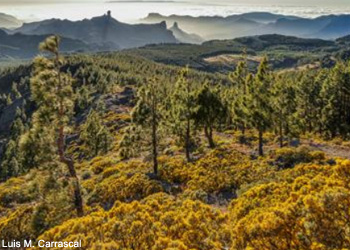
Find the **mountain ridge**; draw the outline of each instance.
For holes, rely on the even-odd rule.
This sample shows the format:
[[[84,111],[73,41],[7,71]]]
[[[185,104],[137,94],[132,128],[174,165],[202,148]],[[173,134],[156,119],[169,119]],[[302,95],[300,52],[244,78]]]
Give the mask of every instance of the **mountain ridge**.
[[[16,33],[17,34],[9,34],[3,30],[0,29],[0,58],[30,59],[39,53],[38,44],[44,40],[48,35],[28,35]],[[79,40],[62,37],[61,48],[62,52],[80,52],[90,50],[89,46]]]
[[[252,12],[224,17],[222,16],[202,16],[194,17],[190,16],[172,15],[166,16],[156,13],[151,13],[145,18],[140,20],[144,22],[149,23],[165,21],[169,24],[176,22],[182,27],[185,32],[193,32],[201,36],[206,40],[221,39],[231,39],[244,36],[249,36],[269,34],[278,34],[308,38],[316,38],[332,40],[346,35],[350,33],[349,25],[350,21],[350,14],[321,16],[316,18],[308,18],[286,15],[282,15],[265,12]]]
[[[165,22],[161,22],[156,24],[137,24],[133,25],[120,22],[113,18],[109,12],[108,14],[88,19],[84,19],[79,21],[75,21],[56,19],[45,20],[40,22],[29,23],[25,24],[21,27],[10,32],[15,33],[21,33],[29,35],[42,35],[50,33],[54,33],[66,37],[74,39],[78,39],[88,44],[96,46],[101,50],[109,50],[121,49],[144,46],[148,44],[161,43],[174,43],[178,42],[171,32],[167,28]]]

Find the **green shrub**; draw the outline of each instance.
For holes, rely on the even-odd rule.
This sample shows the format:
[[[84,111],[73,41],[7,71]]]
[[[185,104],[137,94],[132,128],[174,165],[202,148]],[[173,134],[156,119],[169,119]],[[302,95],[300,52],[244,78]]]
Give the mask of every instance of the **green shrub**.
[[[325,154],[324,152],[320,151],[311,151],[311,149],[307,147],[303,146],[296,149],[294,148],[283,148],[276,150],[275,156],[278,167],[282,169],[289,168],[291,168],[300,163],[308,163],[316,161],[318,162],[322,161],[326,159]]]

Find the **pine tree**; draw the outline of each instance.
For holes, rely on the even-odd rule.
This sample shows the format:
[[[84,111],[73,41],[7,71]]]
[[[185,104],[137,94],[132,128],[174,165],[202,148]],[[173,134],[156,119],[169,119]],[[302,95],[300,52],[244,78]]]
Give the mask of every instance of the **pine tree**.
[[[279,138],[279,143],[280,147],[284,147],[284,136],[293,134],[293,126],[294,126],[293,122],[295,119],[294,115],[296,111],[296,107],[297,105],[295,101],[295,97],[296,95],[294,86],[294,82],[289,78],[283,77],[276,77],[274,83],[272,91],[273,93],[273,99],[272,103],[274,111],[273,118],[274,116],[274,122],[277,127]]]
[[[143,137],[150,138],[151,143],[151,151],[153,163],[154,174],[157,175],[158,173],[158,157],[159,137],[160,127],[162,122],[163,116],[162,112],[163,112],[164,99],[162,86],[156,79],[152,79],[147,81],[147,83],[139,89],[138,94],[138,101],[132,113],[132,121],[134,125],[139,126],[142,130],[144,135]]]
[[[106,106],[106,104],[102,97],[101,98],[100,96],[96,102],[96,106],[95,110],[100,113],[105,113],[107,111]]]
[[[110,86],[106,75],[99,75],[97,80],[97,84],[96,89],[97,89],[99,93],[104,94],[108,93],[110,89]]]
[[[55,162],[57,155],[57,149],[55,146],[56,143],[54,133],[50,127],[46,127],[42,126],[38,123],[33,123],[37,119],[34,114],[31,128],[27,131],[20,137],[19,146],[22,158],[22,164],[26,170],[34,168],[37,168],[42,165],[48,167],[52,165],[51,163]]]
[[[235,71],[229,75],[231,83],[229,90],[230,108],[231,115],[233,119],[235,124],[241,129],[243,137],[243,142],[248,120],[247,100],[249,88],[252,79],[248,69],[247,59],[245,54],[244,61],[240,62],[237,66]]]
[[[344,138],[349,137],[350,125],[350,71],[348,66],[343,63],[338,62],[336,66],[331,70],[325,80],[320,94],[323,101],[324,105],[322,112],[322,116],[321,120],[327,137],[331,137],[332,138],[338,135],[342,136]]]
[[[178,136],[180,141],[183,145],[185,150],[186,156],[187,161],[191,161],[191,152],[192,136],[193,130],[194,114],[196,110],[196,105],[195,90],[192,84],[187,78],[189,71],[188,66],[180,71],[179,77],[175,86],[175,90],[170,99],[169,121],[171,125],[174,134]]]
[[[321,94],[322,86],[328,74],[328,70],[322,70],[316,75],[308,72],[303,74],[297,82],[296,87],[296,97],[297,109],[296,114],[300,129],[303,133],[315,131],[321,131],[323,126],[319,123],[322,115],[323,103],[322,99],[320,95]]]
[[[13,177],[25,172],[28,169],[24,169],[24,165],[22,163],[22,153],[19,146],[19,141],[21,136],[25,131],[26,129],[23,123],[22,118],[21,109],[17,108],[16,112],[16,116],[14,121],[11,126],[10,132],[9,139],[8,143],[6,145],[4,154],[1,160],[0,173],[0,179],[5,180],[11,177]]]
[[[76,172],[73,159],[67,156],[65,152],[65,139],[73,113],[75,96],[72,87],[73,80],[70,75],[62,72],[61,68],[64,63],[63,59],[60,55],[59,50],[60,38],[57,36],[51,36],[39,45],[40,50],[48,53],[54,57],[50,59],[42,57],[37,57],[34,62],[34,73],[31,82],[31,87],[32,97],[38,107],[36,111],[33,115],[32,121],[34,129],[40,130],[50,138],[49,144],[53,143],[57,150],[57,154],[59,161],[67,166],[70,176],[73,180],[74,194],[74,202],[78,216],[83,216],[83,202],[78,178]]]
[[[18,153],[16,141],[11,139],[6,145],[6,149],[4,153],[2,162],[1,167],[0,176],[0,180],[4,181],[11,177],[17,176],[19,172],[18,160],[17,159]]]
[[[6,106],[10,106],[13,102],[10,94],[8,94],[6,98]]]
[[[254,128],[258,130],[259,136],[259,144],[258,151],[260,156],[264,155],[263,154],[263,134],[271,127],[272,115],[273,111],[271,102],[271,98],[272,74],[268,68],[268,61],[265,56],[259,66],[258,71],[250,88],[250,98],[249,102],[250,118],[250,122]]]
[[[7,98],[5,94],[0,94],[0,116],[3,112],[3,111],[6,107],[7,106],[6,101]]]
[[[22,97],[20,91],[19,93],[17,83],[14,82],[12,85],[12,87],[11,91],[15,98],[16,99],[18,99]]]
[[[111,135],[106,126],[102,122],[102,117],[95,110],[91,110],[88,116],[86,122],[82,126],[81,132],[80,134],[80,138],[85,147],[86,152],[91,158],[98,155],[107,153],[110,148],[111,144]]]
[[[133,124],[127,127],[126,127],[124,131],[123,132],[123,136],[119,144],[119,156],[124,160],[129,159],[134,156],[136,156],[139,152],[140,151],[136,149],[135,144],[140,141],[141,136],[140,135],[140,131]]]
[[[11,128],[11,138],[14,139],[18,140],[23,133],[25,132],[25,128],[22,117],[22,113],[18,107],[17,109],[16,116],[15,120],[12,125]]]
[[[219,92],[217,88],[210,87],[208,83],[205,83],[202,87],[198,92],[196,98],[196,105],[197,109],[194,115],[195,120],[196,124],[203,127],[205,136],[206,136],[210,148],[215,148],[215,143],[213,137],[213,131],[215,127],[223,120],[225,113],[225,108],[222,102],[221,103],[221,98]]]
[[[91,86],[89,86],[85,84],[84,84],[78,89],[77,94],[76,100],[77,106],[76,104],[77,112],[83,111],[87,108],[89,107],[93,100],[93,98],[91,95],[92,93]]]

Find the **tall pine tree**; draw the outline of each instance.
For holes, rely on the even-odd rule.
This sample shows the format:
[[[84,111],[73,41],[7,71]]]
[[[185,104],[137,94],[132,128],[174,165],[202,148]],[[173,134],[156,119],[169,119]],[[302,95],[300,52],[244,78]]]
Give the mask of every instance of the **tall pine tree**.
[[[162,86],[160,82],[155,79],[149,79],[147,83],[140,88],[138,92],[138,100],[136,105],[133,110],[132,115],[132,121],[134,125],[139,127],[142,132],[142,136],[138,138],[149,138],[151,147],[150,148],[151,153],[152,157],[154,174],[157,175],[158,173],[158,157],[159,137],[160,127],[163,121],[164,115],[164,104],[165,96],[163,95],[164,91],[164,86]]]
[[[245,54],[243,61],[238,64],[234,72],[229,75],[231,83],[229,90],[229,96],[230,112],[235,124],[240,128],[242,132],[243,140],[244,142],[244,136],[248,121],[248,116],[249,114],[247,108],[247,104],[249,92],[249,87],[251,83],[251,75],[249,72],[247,59]]]
[[[194,122],[194,114],[196,110],[196,96],[195,89],[192,82],[189,81],[188,76],[189,72],[189,68],[187,67],[181,70],[177,81],[175,87],[175,89],[170,99],[169,121],[174,134],[178,136],[180,143],[184,146],[187,161],[191,161],[191,149],[193,141],[192,136],[194,128],[193,124]]]
[[[61,68],[65,63],[59,52],[60,37],[56,36],[51,36],[39,45],[40,50],[53,56],[49,59],[42,57],[37,57],[34,62],[34,73],[31,79],[31,89],[32,97],[37,105],[37,109],[33,115],[32,123],[34,128],[45,132],[45,135],[51,138],[49,142],[55,149],[59,161],[67,166],[69,174],[72,179],[74,192],[74,203],[78,216],[83,216],[83,202],[79,180],[76,171],[73,159],[66,154],[66,137],[73,114],[75,96],[73,91],[72,84],[73,80],[70,75],[63,73]],[[50,149],[50,144],[46,146]]]
[[[196,99],[196,105],[197,109],[194,115],[196,125],[202,126],[210,148],[215,148],[215,143],[213,137],[213,132],[214,128],[218,126],[223,120],[226,113],[225,108],[221,100],[220,94],[218,89],[210,86],[207,82],[200,89],[197,94]]]
[[[322,112],[322,122],[326,136],[332,138],[338,135],[342,136],[344,138],[348,138],[350,135],[349,130],[350,132],[350,67],[339,61],[336,66],[331,70],[326,79],[324,83],[320,94],[323,101],[324,105]]]
[[[273,76],[269,69],[268,65],[268,61],[266,57],[264,57],[259,66],[258,71],[250,87],[249,103],[250,117],[250,122],[253,127],[257,130],[259,135],[258,138],[259,143],[258,150],[259,155],[262,156],[263,154],[263,134],[271,127],[272,123],[272,116],[273,110],[271,102],[271,91]]]
[[[275,79],[272,91],[273,93],[272,105],[274,110],[273,117],[275,127],[277,127],[279,139],[279,143],[280,147],[284,147],[284,136],[295,135],[294,124],[295,117],[294,116],[296,109],[295,96],[296,96],[294,84],[288,77],[283,77],[277,76]]]

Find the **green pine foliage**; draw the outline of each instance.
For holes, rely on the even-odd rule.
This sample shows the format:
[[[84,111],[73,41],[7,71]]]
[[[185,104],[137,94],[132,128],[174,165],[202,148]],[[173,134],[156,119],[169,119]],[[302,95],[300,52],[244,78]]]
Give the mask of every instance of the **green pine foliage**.
[[[166,90],[162,87],[161,83],[156,80],[158,79],[149,79],[146,84],[139,89],[137,96],[138,100],[133,110],[131,115],[133,124],[136,130],[140,131],[139,138],[143,139],[146,144],[151,145],[148,150],[152,156],[154,175],[158,175],[158,156],[161,127],[164,123],[165,112],[165,108]]]
[[[252,83],[253,77],[249,71],[247,61],[245,57],[244,60],[238,64],[234,72],[229,74],[230,82],[229,87],[227,91],[228,102],[228,106],[230,111],[233,124],[240,128],[244,137],[246,127],[248,126],[249,111],[247,107],[249,99],[249,89]]]
[[[11,122],[2,124],[7,133],[0,132],[1,162],[0,167],[0,235],[5,239],[83,240],[83,249],[184,249],[230,249],[234,250],[305,249],[319,250],[338,249],[350,249],[349,222],[349,161],[342,159],[347,152],[350,124],[350,109],[349,64],[340,60],[334,68],[284,72],[272,71],[267,57],[254,69],[248,64],[246,55],[231,74],[213,74],[156,63],[124,52],[61,56],[59,52],[59,38],[53,35],[40,46],[47,54],[34,60],[32,67],[9,70],[0,74],[0,87],[6,85],[0,97],[0,119],[7,118]],[[329,155],[304,145],[322,141],[318,146],[320,150],[335,149]],[[303,146],[294,149],[295,143]]]
[[[20,138],[27,130],[25,125],[26,119],[25,111],[19,108],[17,108],[16,112],[16,116],[14,121],[11,126],[9,140],[6,145],[6,149],[3,156],[0,166],[0,180],[6,180],[9,178],[14,177],[27,172],[27,166],[24,161],[24,153],[20,147]]]
[[[272,104],[272,89],[274,78],[271,72],[268,67],[268,62],[266,56],[259,66],[258,71],[253,80],[249,90],[249,94],[248,109],[250,113],[249,116],[249,123],[258,131],[259,137],[259,141],[258,152],[261,157],[263,154],[263,134],[271,128],[272,124],[272,115],[274,111]]]
[[[189,81],[188,76],[189,72],[189,68],[185,68],[180,71],[179,76],[175,85],[175,88],[170,98],[169,103],[169,123],[172,131],[178,138],[179,143],[181,144],[185,151],[187,161],[191,161],[191,152],[194,145],[194,140],[193,135],[195,131],[194,124],[194,115],[197,109],[196,102],[196,91],[195,87],[193,83]]]
[[[74,192],[74,202],[78,216],[83,216],[83,203],[80,188],[79,180],[77,176],[73,159],[66,154],[65,139],[69,129],[70,122],[73,116],[74,108],[75,96],[72,85],[73,79],[70,74],[62,72],[60,68],[64,65],[64,61],[59,52],[60,37],[56,36],[49,37],[39,46],[40,50],[50,53],[53,58],[37,57],[34,62],[34,73],[30,83],[31,87],[32,98],[38,106],[32,118],[32,127],[22,141],[22,144],[33,146],[40,149],[41,156],[45,159],[47,155],[55,155],[58,161],[67,166],[69,174],[72,179]],[[38,141],[34,139],[39,139],[39,144]]]
[[[350,127],[350,80],[349,82],[350,77],[349,66],[343,63],[338,63],[335,67],[328,72],[327,78],[323,84],[322,88],[320,92],[320,97],[324,100],[321,119],[326,137],[331,138],[337,135],[341,135],[345,137],[349,137]]]
[[[274,110],[273,117],[274,124],[273,125],[274,129],[278,131],[278,136],[280,147],[284,147],[285,143],[285,139],[290,139],[286,141],[290,141],[294,137],[298,135],[296,120],[295,114],[297,105],[296,100],[296,91],[293,85],[293,81],[290,79],[283,76],[278,76],[275,78],[275,82],[272,89],[272,93],[273,97],[272,106]]]
[[[87,117],[86,122],[82,125],[80,135],[80,139],[83,145],[85,153],[88,157],[94,157],[102,154],[106,154],[110,150],[112,142],[112,137],[109,130],[103,123],[103,119],[101,115],[97,112],[92,109]]]
[[[225,119],[226,112],[226,108],[221,100],[220,91],[219,87],[213,87],[206,83],[198,90],[195,98],[196,102],[196,106],[197,110],[194,112],[194,116],[196,127],[203,127],[205,137],[207,138],[209,147],[214,149],[215,145],[215,142],[213,137],[214,129],[218,129]]]

